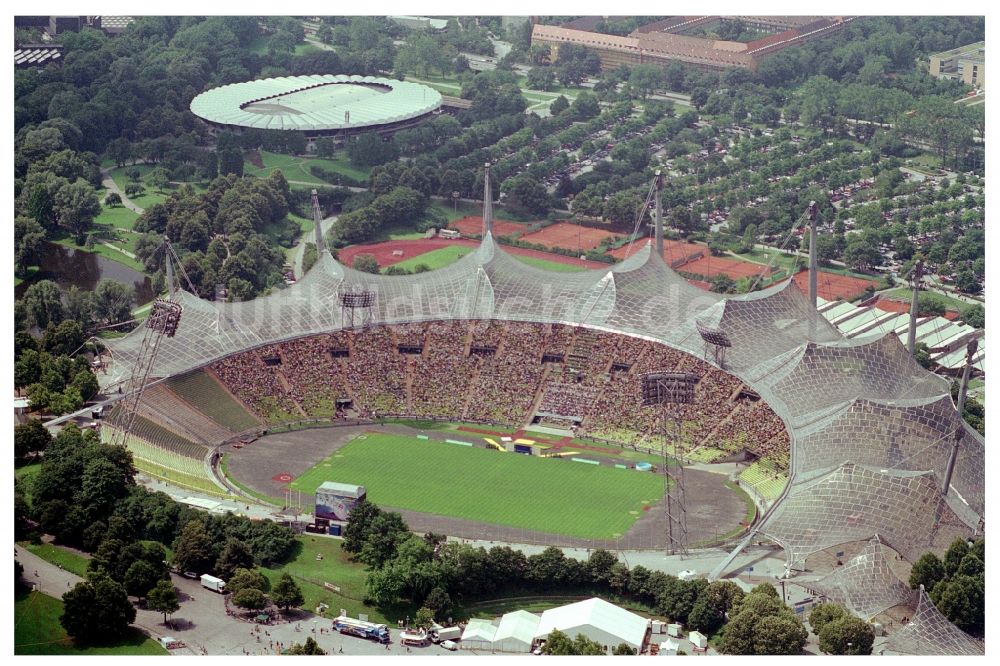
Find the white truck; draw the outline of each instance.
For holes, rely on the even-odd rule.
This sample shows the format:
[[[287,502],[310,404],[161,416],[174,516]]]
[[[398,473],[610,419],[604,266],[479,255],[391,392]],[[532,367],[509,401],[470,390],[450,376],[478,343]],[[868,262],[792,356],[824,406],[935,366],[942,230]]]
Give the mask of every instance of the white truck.
[[[204,588],[214,591],[221,594],[225,593],[225,588],[226,584],[224,580],[204,573],[200,578],[201,584]]]
[[[439,643],[446,640],[456,641],[460,639],[462,634],[462,629],[459,627],[447,627],[430,632],[431,640],[435,643]]]

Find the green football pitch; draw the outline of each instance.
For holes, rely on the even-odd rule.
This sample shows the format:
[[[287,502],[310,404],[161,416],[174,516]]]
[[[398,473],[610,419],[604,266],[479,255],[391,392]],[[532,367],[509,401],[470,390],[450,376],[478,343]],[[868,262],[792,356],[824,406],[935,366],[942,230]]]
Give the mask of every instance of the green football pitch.
[[[359,436],[295,480],[290,486],[311,495],[324,480],[366,486],[368,499],[378,505],[588,539],[608,539],[625,534],[646,508],[662,498],[663,478],[647,472],[587,464],[564,459],[545,459],[405,436],[369,433]]]

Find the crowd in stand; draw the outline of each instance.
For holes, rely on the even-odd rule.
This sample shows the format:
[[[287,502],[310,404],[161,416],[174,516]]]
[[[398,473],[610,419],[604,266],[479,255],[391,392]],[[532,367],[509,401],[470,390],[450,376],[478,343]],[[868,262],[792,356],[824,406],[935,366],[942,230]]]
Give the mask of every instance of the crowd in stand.
[[[645,339],[561,325],[472,321],[450,321],[380,327],[309,337],[239,354],[212,364],[211,369],[252,411],[272,422],[296,417],[345,416],[344,410],[333,410],[338,400],[352,402],[354,415],[405,414],[417,416],[490,421],[521,425],[530,422],[534,410],[557,415],[584,417],[581,432],[627,434],[633,442],[658,439],[662,411],[642,406],[640,374],[653,371],[686,371],[699,375],[695,404],[674,407],[684,424],[684,447],[690,449],[704,445],[724,451],[746,449],[759,456],[787,463],[788,439],[782,422],[763,401],[746,398],[741,381],[693,356]],[[542,362],[545,353],[564,357],[563,362]],[[335,357],[334,349],[348,350],[347,356]]]

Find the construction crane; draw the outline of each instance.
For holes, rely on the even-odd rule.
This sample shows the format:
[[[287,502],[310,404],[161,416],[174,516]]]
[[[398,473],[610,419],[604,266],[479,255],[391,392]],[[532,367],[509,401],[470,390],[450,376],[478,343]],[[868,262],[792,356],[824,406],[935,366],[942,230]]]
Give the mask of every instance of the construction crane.
[[[164,251],[168,294],[167,299],[157,299],[153,302],[151,311],[145,323],[143,336],[135,360],[130,377],[121,389],[124,395],[118,402],[108,420],[112,431],[108,441],[112,444],[125,446],[134,426],[140,402],[163,337],[171,338],[175,335],[181,318],[182,306],[173,300],[175,292],[173,265],[172,260],[176,261],[193,292],[194,288],[190,281],[168,239],[164,237],[163,243],[157,251]]]

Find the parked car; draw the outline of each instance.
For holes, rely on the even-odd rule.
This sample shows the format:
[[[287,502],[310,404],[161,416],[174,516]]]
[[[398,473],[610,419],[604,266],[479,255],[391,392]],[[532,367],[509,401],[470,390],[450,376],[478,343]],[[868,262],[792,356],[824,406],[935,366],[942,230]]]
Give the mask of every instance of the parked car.
[[[454,651],[457,650],[458,646],[454,641],[449,640],[445,640],[440,643],[441,647],[450,651]]]

